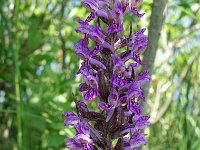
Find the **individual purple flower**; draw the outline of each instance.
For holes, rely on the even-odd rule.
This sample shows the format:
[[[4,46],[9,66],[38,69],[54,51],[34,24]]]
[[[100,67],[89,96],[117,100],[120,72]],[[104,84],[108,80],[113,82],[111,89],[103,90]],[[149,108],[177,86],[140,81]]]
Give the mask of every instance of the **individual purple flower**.
[[[132,12],[132,13],[140,18],[143,17],[145,13],[139,13],[137,9],[134,7],[129,7],[129,11]]]
[[[120,35],[124,35],[123,27],[122,24],[118,23],[113,23],[112,25],[107,27],[106,29],[108,32],[108,34],[118,33],[118,32],[122,34]]]
[[[114,108],[115,110],[114,106],[111,105],[111,104],[103,102],[100,101],[98,104],[99,107],[106,111],[107,115],[106,122],[108,122],[111,118],[114,112]]]
[[[90,56],[89,61],[92,65],[94,65],[100,69],[106,70],[106,66],[102,63],[96,59],[95,59],[91,57]]]
[[[96,42],[100,45],[108,49],[112,52],[114,51],[112,46],[105,40],[105,36],[106,37],[103,32],[100,28],[98,24],[96,27],[86,24],[83,24],[80,20],[79,23],[81,26],[77,28],[76,27],[76,32],[79,33],[86,35],[91,39]]]
[[[97,97],[99,95],[97,89],[93,88],[90,88],[89,90],[83,93],[83,96],[85,100],[89,102],[90,101],[91,101]]]
[[[90,86],[89,85],[85,83],[81,83],[79,86],[79,91],[82,92],[86,91],[90,89]]]
[[[76,125],[75,126],[77,133],[74,137],[75,138],[69,139],[65,139],[65,141],[67,144],[68,148],[74,149],[78,149],[82,150],[83,149],[88,150],[92,150],[94,149],[93,145],[93,141],[90,137],[90,130],[87,124],[82,122]]]
[[[142,129],[150,125],[150,123],[148,121],[150,117],[151,116],[139,116],[135,115],[132,119],[132,121],[135,125],[137,129]]]
[[[140,107],[139,103],[131,100],[129,100],[127,107],[127,112],[126,113],[130,115],[134,114],[134,115],[138,116],[141,115],[142,111],[141,107]]]
[[[126,150],[130,150],[136,148],[137,148],[142,145],[144,145],[148,142],[143,138],[147,135],[140,132],[136,131],[131,137],[130,139],[126,138],[125,141],[126,142],[130,144],[123,149]]]
[[[76,49],[75,51],[76,55],[80,57],[81,59],[86,60],[86,59],[90,60],[90,58],[96,55],[102,51],[103,49],[103,47],[98,44],[96,44],[94,49],[90,50],[88,47],[88,43],[89,44],[87,36],[84,37],[84,38],[78,41],[76,45]]]
[[[142,92],[142,90],[139,83],[137,82],[132,82],[129,87],[127,94],[128,99],[131,99],[129,100],[136,98],[140,97],[140,96]]]
[[[149,83],[151,80],[151,78],[148,71],[146,69],[145,71],[141,71],[136,78],[136,82],[137,81],[142,84],[145,83]]]
[[[114,65],[113,72],[115,74],[119,74],[117,75],[124,73],[124,72],[126,69],[125,63],[119,58],[114,55],[112,55],[112,57]]]
[[[92,69],[89,64],[89,61],[88,60],[84,60],[81,64],[81,66],[77,72],[77,74],[80,74],[81,72],[83,75],[86,70],[88,72],[88,74],[92,74]]]
[[[82,83],[79,87],[79,89],[82,93],[84,99],[89,102],[90,101],[91,101],[96,98],[99,94],[98,89],[97,91],[97,87],[94,86],[96,86],[95,83],[91,83],[87,84],[88,83]],[[90,82],[92,82],[91,80]]]
[[[80,57],[80,58],[84,60],[88,58],[89,56],[90,50],[88,48],[88,40],[85,36],[85,38],[78,41],[76,45],[76,50],[75,51],[76,55]]]
[[[119,0],[115,0],[115,8],[112,13],[113,17],[113,18],[115,21],[116,22],[121,24],[123,21],[123,12],[122,3],[119,2]]]
[[[98,89],[97,91],[98,87],[98,84],[97,77],[95,77],[91,75],[84,72],[83,73],[83,74],[86,78],[87,79],[85,83],[81,83],[79,87],[79,91],[83,93],[84,94],[82,94],[84,98],[86,101],[90,101],[96,98],[99,94]]]
[[[110,81],[113,85],[115,87],[119,87],[117,88],[122,87],[125,85],[126,81],[124,79],[123,81],[122,75],[114,74],[113,74],[110,79]]]
[[[82,107],[80,108],[86,112],[88,112],[89,111],[87,105],[83,102],[79,102],[79,106]]]
[[[65,112],[64,111],[63,116],[67,119],[64,123],[65,126],[71,125],[75,125],[75,124],[79,123],[79,119],[77,115],[72,112]]]
[[[111,93],[110,94],[108,98],[108,103],[103,102],[99,102],[98,104],[100,108],[101,108],[107,112],[107,116],[106,121],[107,123],[111,118],[113,114],[115,109],[119,104],[119,96],[115,88],[113,88]]]
[[[134,124],[130,123],[126,123],[121,126],[121,130],[120,134],[125,135],[129,134],[127,133],[131,133],[131,134],[137,131],[137,130]]]
[[[102,51],[103,48],[100,45],[96,44],[95,48],[93,50],[89,50],[88,45],[88,39],[86,37],[83,39],[79,40],[77,44],[76,43],[76,48],[75,52],[77,56],[78,55],[81,59],[89,61],[92,64],[90,65],[94,65],[102,69],[106,69],[105,65],[99,61],[94,58],[92,58]]]
[[[103,7],[109,6],[107,2],[105,2],[97,0],[83,0],[82,3],[83,6],[87,9],[95,14],[100,17],[104,17],[104,18],[108,19],[108,15],[105,11],[100,8]]]
[[[148,37],[143,34],[144,33],[146,29],[144,29],[137,31],[133,36],[133,40],[132,49],[135,54],[141,54],[146,50],[148,42],[147,38]]]

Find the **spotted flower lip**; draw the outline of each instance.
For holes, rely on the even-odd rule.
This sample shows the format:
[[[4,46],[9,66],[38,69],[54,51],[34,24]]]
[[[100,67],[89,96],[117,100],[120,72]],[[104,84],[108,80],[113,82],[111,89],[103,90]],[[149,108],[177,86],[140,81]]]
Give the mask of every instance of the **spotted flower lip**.
[[[107,27],[106,29],[108,32],[108,34],[118,33],[119,31],[123,36],[124,32],[122,24],[118,23],[113,23],[112,25]]]
[[[127,112],[125,113],[129,114],[133,114],[137,116],[140,116],[142,112],[142,108],[140,107],[139,102],[134,102],[136,101],[129,100],[128,103],[127,108]]]
[[[90,88],[89,90],[83,93],[83,96],[85,100],[89,102],[90,101],[91,101],[96,98],[99,94],[97,90],[97,89],[94,88]]]
[[[79,91],[82,92],[89,90],[89,88],[90,88],[88,84],[84,83],[81,83],[79,86]]]
[[[110,79],[110,81],[113,85],[114,86],[118,88],[123,87],[125,84],[125,80],[123,80],[122,75],[113,74]]]
[[[145,135],[141,130],[150,125],[148,115],[143,115],[141,104],[145,99],[143,89],[143,85],[152,81],[147,70],[140,70],[145,64],[141,59],[141,55],[146,51],[148,40],[145,34],[145,28],[139,30],[134,33],[133,34],[131,22],[128,36],[124,30],[124,15],[128,13],[133,13],[133,17],[141,18],[145,13],[140,13],[138,7],[142,4],[142,0],[115,0],[111,1],[105,0],[82,0],[82,6],[86,8],[90,13],[85,20],[77,19],[79,25],[76,29],[77,33],[83,36],[75,45],[75,53],[82,61],[79,69],[76,73],[80,75],[81,82],[77,90],[82,94],[82,100],[79,100],[72,94],[76,108],[76,114],[72,112],[64,112],[63,115],[66,119],[64,123],[65,126],[74,126],[75,132],[74,137],[66,139],[65,141],[69,149],[82,150],[106,150],[117,150],[121,149],[128,150],[136,150],[141,146],[146,144]],[[112,146],[113,140],[117,140],[116,144]],[[94,104],[89,105],[92,101]]]

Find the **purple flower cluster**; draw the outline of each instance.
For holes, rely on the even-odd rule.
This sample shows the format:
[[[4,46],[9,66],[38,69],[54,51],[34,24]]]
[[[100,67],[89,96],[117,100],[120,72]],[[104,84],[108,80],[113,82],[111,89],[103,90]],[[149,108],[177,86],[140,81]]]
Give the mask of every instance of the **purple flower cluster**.
[[[77,41],[75,53],[83,60],[80,68],[77,73],[82,75],[85,79],[85,82],[79,85],[79,90],[82,94],[84,101],[79,101],[75,98],[74,98],[77,114],[70,112],[62,113],[66,117],[65,126],[71,125],[75,127],[76,133],[74,137],[66,140],[68,148],[78,150],[93,150],[97,149],[102,150],[137,150],[142,145],[146,145],[145,134],[140,131],[149,125],[149,116],[143,116],[142,113],[141,104],[144,100],[144,94],[142,89],[142,85],[150,81],[150,76],[148,75],[148,71],[142,71],[138,74],[139,67],[144,65],[139,56],[146,50],[148,41],[146,35],[144,35],[145,29],[139,30],[132,35],[132,23],[130,23],[130,33],[127,37],[124,33],[123,19],[125,14],[129,12],[140,18],[145,14],[138,12],[137,7],[141,5],[142,0],[129,0],[128,2],[125,0],[82,0],[82,5],[92,13],[84,20],[78,19],[79,26],[76,30],[76,32],[82,34],[84,39]],[[96,101],[99,112],[91,111],[88,108],[85,102]],[[93,40],[94,48],[89,48],[89,40]],[[91,21],[95,21],[95,25],[91,25]]]

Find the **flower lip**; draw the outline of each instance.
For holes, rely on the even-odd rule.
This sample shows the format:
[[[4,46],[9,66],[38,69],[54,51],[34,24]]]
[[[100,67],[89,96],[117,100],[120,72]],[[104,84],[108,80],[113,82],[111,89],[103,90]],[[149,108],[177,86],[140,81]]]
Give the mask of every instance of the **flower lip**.
[[[85,100],[89,102],[96,98],[99,94],[98,93],[97,89],[93,88],[90,88],[89,90],[83,93],[83,96]]]

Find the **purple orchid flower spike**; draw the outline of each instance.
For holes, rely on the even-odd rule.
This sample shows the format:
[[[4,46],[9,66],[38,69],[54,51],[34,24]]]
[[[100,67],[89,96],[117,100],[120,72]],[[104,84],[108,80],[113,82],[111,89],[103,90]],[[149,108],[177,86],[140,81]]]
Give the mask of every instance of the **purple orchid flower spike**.
[[[74,101],[76,105],[76,114],[72,112],[64,112],[63,114],[66,119],[64,123],[65,127],[70,125],[75,128],[76,133],[73,138],[69,138],[65,140],[69,149],[76,150],[118,150],[122,149],[127,150],[135,150],[146,144],[145,138],[146,134],[142,133],[143,129],[150,125],[149,121],[149,116],[143,115],[141,104],[145,99],[142,87],[144,84],[150,82],[151,80],[147,70],[139,72],[139,68],[146,64],[141,60],[141,55],[146,51],[148,40],[145,34],[145,29],[138,30],[132,36],[132,27],[130,24],[130,34],[125,35],[123,22],[125,13],[132,13],[140,18],[144,15],[144,13],[140,14],[138,11],[138,7],[142,4],[142,0],[115,0],[111,1],[105,0],[82,0],[82,4],[90,13],[85,20],[77,19],[79,26],[76,30],[76,32],[83,35],[83,38],[78,41],[76,45],[75,53],[82,61],[81,65],[76,74],[80,74],[84,81],[79,85],[78,89],[82,94],[82,101],[77,100],[74,96]],[[89,48],[89,39],[95,47],[93,48]],[[90,102],[96,102],[95,107],[91,107]],[[117,144],[114,144],[113,140],[117,140]]]

